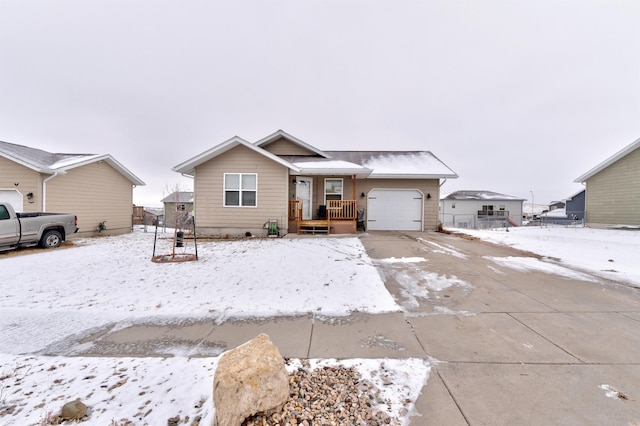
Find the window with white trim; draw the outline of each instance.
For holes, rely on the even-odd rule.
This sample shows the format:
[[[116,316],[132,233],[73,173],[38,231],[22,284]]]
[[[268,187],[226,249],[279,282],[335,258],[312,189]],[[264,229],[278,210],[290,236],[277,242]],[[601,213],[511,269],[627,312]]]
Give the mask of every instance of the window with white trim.
[[[343,179],[339,178],[325,178],[325,203],[330,200],[342,200],[343,190]]]
[[[224,173],[224,207],[257,207],[257,173]]]

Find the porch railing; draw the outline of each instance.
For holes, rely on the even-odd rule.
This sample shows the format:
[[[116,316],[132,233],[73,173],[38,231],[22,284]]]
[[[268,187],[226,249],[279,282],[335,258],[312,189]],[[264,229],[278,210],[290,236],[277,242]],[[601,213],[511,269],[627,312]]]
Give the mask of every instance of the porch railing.
[[[297,221],[301,220],[302,216],[302,201],[300,200],[289,200],[289,211],[288,216],[290,221]]]
[[[479,210],[477,215],[479,218],[494,217],[509,217],[509,211],[501,210]]]
[[[357,217],[357,202],[354,200],[327,200],[327,219],[332,220],[355,220]],[[302,200],[289,200],[289,209],[288,216],[289,220],[294,221],[302,220]]]
[[[357,216],[357,202],[354,200],[327,200],[327,214],[330,220],[355,220]]]

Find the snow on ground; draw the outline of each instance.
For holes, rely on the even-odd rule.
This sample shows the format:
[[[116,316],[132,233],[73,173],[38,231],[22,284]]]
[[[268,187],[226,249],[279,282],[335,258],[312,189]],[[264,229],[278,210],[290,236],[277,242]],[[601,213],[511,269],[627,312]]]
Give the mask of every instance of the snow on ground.
[[[327,316],[344,316],[356,310],[372,313],[399,311],[399,307],[388,292],[358,238],[288,239],[250,239],[199,243],[197,248],[199,257],[197,262],[155,263],[150,261],[153,253],[153,234],[139,232],[116,237],[74,240],[71,248],[44,251],[38,250],[30,254],[0,259],[0,346],[8,353],[33,353],[55,339],[100,326],[116,321],[127,322],[153,317],[160,322],[164,317],[215,318],[221,321],[227,318],[284,316],[311,313]],[[156,254],[172,253],[166,239],[157,243]],[[178,255],[196,250],[186,242],[187,247],[178,250]],[[165,239],[172,235],[162,234]]]
[[[499,229],[477,230],[449,228],[450,231],[468,234],[484,240],[509,246],[541,255],[552,261],[556,261],[563,265],[615,281],[619,281],[640,287],[640,230],[599,229],[552,226],[545,227],[529,226],[527,227],[510,227],[508,232],[503,228]],[[527,266],[531,268],[543,269],[548,268],[543,262],[530,262]],[[560,273],[559,269],[551,273]]]
[[[129,235],[76,240],[57,250],[33,250],[16,255],[0,253],[0,423],[4,425],[39,425],[68,401],[80,397],[91,409],[91,424],[124,425],[123,418],[137,425],[167,424],[168,417],[201,418],[201,426],[212,424],[212,381],[218,357],[192,358],[181,356],[162,358],[44,357],[38,351],[72,334],[81,335],[94,328],[115,322],[130,323],[152,318],[156,323],[178,318],[213,318],[219,321],[234,317],[267,317],[312,313],[324,316],[344,316],[355,310],[378,313],[401,310],[385,287],[375,267],[357,238],[251,239],[199,243],[197,262],[158,264],[150,261],[153,253],[153,234],[139,231]],[[640,231],[523,227],[498,230],[456,230],[558,260],[561,265],[640,286]],[[415,401],[428,379],[432,361],[408,359],[400,360],[317,360],[318,365],[334,364],[355,365],[365,378],[379,381],[391,408],[389,414],[399,418],[399,424],[407,424],[410,415],[402,411],[406,401]],[[398,279],[408,289],[405,309],[412,309],[412,300],[454,285],[472,289],[471,284],[455,278],[429,273],[411,265],[427,261],[422,258],[390,258],[376,261],[398,267]],[[171,234],[160,234],[156,254],[170,253],[167,243]],[[511,261],[511,266],[541,269],[544,262]],[[447,246],[431,244],[435,249],[464,259],[464,255]],[[195,251],[189,242],[178,254]],[[562,273],[561,269],[549,269],[548,273]],[[386,371],[385,379],[379,379],[381,371]]]
[[[197,262],[152,263],[154,235],[137,230],[129,235],[72,240],[57,250],[34,250],[0,255],[0,407],[0,423],[4,425],[46,425],[46,418],[57,414],[64,403],[80,398],[90,407],[91,424],[125,425],[124,418],[138,425],[167,424],[167,419],[176,416],[202,419],[200,425],[210,425],[213,419],[212,386],[217,357],[193,358],[178,356],[167,358],[48,357],[38,353],[44,348],[71,335],[81,336],[96,328],[112,323],[128,324],[151,319],[157,323],[182,318],[212,318],[221,322],[228,318],[267,317],[313,313],[324,316],[343,316],[355,311],[375,313],[401,310],[389,293],[358,238],[270,239],[246,239],[235,241],[199,242]],[[415,401],[428,378],[431,362],[408,359],[404,360],[318,360],[317,363],[355,365],[364,377],[375,382],[381,371],[386,371],[385,383],[379,383],[389,408],[387,412],[401,424],[408,422],[409,414],[404,412],[407,400]],[[159,234],[155,254],[170,254],[172,233]],[[177,255],[196,253],[193,244],[186,239],[185,248],[177,249]]]

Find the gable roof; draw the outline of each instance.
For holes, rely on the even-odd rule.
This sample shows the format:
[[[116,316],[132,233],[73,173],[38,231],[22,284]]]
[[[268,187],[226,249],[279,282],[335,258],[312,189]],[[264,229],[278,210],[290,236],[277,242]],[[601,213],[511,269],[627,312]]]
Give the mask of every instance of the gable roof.
[[[429,151],[322,151],[281,130],[280,130],[252,144],[236,135],[232,138],[188,160],[173,167],[172,170],[186,175],[194,176],[196,167],[238,146],[244,146],[279,163],[293,171],[292,175],[324,175],[328,174],[345,175],[354,175],[360,178],[424,179],[457,178],[457,174]],[[313,153],[312,155],[274,155],[262,147],[283,138]]]
[[[441,198],[444,200],[478,200],[511,201],[525,201],[525,199],[503,194],[498,193],[490,191],[476,190],[462,190],[453,192],[445,197]]]
[[[280,156],[299,168],[300,171],[292,174],[299,175],[325,175],[329,174],[344,175],[354,175],[358,178],[366,178],[371,174],[372,170],[354,163],[334,158],[327,158],[311,156]]]
[[[575,179],[574,182],[578,183],[582,183],[619,160],[626,156],[640,147],[640,139],[638,139],[632,143],[615,154],[593,168],[584,174]]]
[[[255,145],[263,148],[267,146],[271,143],[283,138],[320,156],[326,158],[330,157],[328,154],[309,144],[293,136],[282,130],[278,130],[272,134],[256,142],[255,141]]]
[[[372,172],[369,178],[414,178],[423,179],[427,178],[431,179],[436,178],[456,178],[459,176],[434,155],[429,151],[327,151],[325,152],[335,158],[355,163],[372,170]]]
[[[565,201],[570,201],[574,198],[584,193],[585,193],[586,190],[585,189],[581,189],[581,190],[566,198]]]
[[[234,148],[238,146],[243,146],[280,164],[295,171],[300,171],[300,169],[286,160],[267,151],[258,146],[251,143],[237,136],[235,136],[202,153],[195,156],[188,160],[173,167],[172,170],[179,173],[190,176],[194,175],[196,167]]]
[[[97,162],[105,162],[115,169],[135,185],[140,186],[145,186],[144,182],[136,176],[109,154],[82,154],[52,153],[42,150],[21,145],[0,141],[0,155],[8,159],[40,173],[49,174],[64,174],[68,170],[78,167]]]
[[[162,203],[173,203],[171,202],[180,203],[194,203],[194,193],[185,191],[175,191],[166,197],[161,200]]]

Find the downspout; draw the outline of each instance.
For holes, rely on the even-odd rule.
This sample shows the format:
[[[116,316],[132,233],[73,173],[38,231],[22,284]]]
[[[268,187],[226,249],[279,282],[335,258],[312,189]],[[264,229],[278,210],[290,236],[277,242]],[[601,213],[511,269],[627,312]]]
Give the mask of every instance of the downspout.
[[[445,208],[446,202],[443,202],[442,205],[442,213],[441,223],[443,228],[444,228],[445,220]],[[439,183],[439,188],[441,188],[447,180],[446,176],[440,184]],[[441,195],[439,190],[438,197],[438,204],[440,204],[440,197]]]
[[[46,193],[47,195],[46,186],[47,182],[52,179],[58,176],[59,174],[58,172],[54,172],[51,176],[44,180],[42,184],[42,211],[46,213]]]

